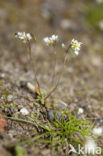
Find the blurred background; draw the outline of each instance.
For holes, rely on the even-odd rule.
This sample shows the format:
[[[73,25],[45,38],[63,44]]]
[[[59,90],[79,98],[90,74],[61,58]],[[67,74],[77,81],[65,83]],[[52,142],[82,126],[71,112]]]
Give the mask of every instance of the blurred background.
[[[0,70],[4,72],[8,72],[11,77],[11,81],[18,82],[18,83],[22,80],[28,80],[33,81],[34,77],[31,69],[27,65],[28,60],[26,52],[25,46],[15,40],[14,33],[19,31],[23,31],[28,32],[34,34],[37,39],[36,43],[32,43],[32,51],[39,79],[42,87],[48,90],[49,87],[51,87],[49,80],[52,74],[53,66],[55,58],[53,51],[45,46],[43,42],[43,38],[55,34],[59,35],[60,43],[65,43],[70,42],[72,38],[74,38],[82,42],[83,44],[80,54],[77,58],[68,60],[67,67],[64,72],[64,76],[61,83],[62,87],[58,91],[60,95],[63,89],[62,97],[68,101],[67,94],[68,90],[70,96],[74,96],[76,88],[81,89],[88,87],[89,88],[97,89],[96,86],[102,88],[103,88],[102,72],[103,68],[102,60],[103,58],[103,0],[41,0],[0,0],[0,63]],[[57,74],[61,69],[64,54],[60,44],[57,47],[57,66],[56,68]]]
[[[84,39],[81,40],[87,42],[90,44],[90,42],[97,43],[97,39],[101,41],[101,37],[103,30],[103,4],[102,0],[51,0],[19,0],[0,0],[0,37],[1,47],[3,46],[3,42],[6,42],[5,46],[11,45],[12,44],[10,34],[11,34],[18,31],[25,31],[33,33],[37,36],[38,40],[47,35],[52,35],[50,34],[56,33],[62,36],[62,39],[66,40],[70,40],[71,38],[76,36],[76,37],[80,36]],[[91,36],[91,41],[90,39]]]
[[[81,51],[80,56],[75,59],[69,61],[69,66],[67,63],[67,70],[64,75],[65,77],[69,77],[69,84],[72,84],[72,79],[76,79],[76,84],[74,84],[80,87],[80,85],[78,85],[79,78],[88,83],[90,81],[93,87],[95,83],[93,82],[94,78],[96,82],[100,82],[100,86],[103,86],[101,83],[102,72],[101,71],[103,68],[102,62],[103,54],[103,36],[102,38],[103,30],[103,1],[101,0],[41,0],[0,0],[0,59],[1,63],[0,66],[1,70],[9,71],[15,81],[15,79],[23,79],[21,76],[18,78],[18,75],[22,75],[26,73],[29,77],[33,78],[33,74],[30,74],[26,63],[27,61],[27,57],[25,51],[25,46],[15,40],[14,35],[15,32],[22,31],[29,32],[35,35],[37,39],[36,44],[32,43],[32,50],[35,60],[37,68],[39,78],[44,88],[45,88],[48,79],[52,71],[49,70],[52,66],[54,58],[53,57],[50,49],[46,48],[43,43],[43,39],[45,36],[49,36],[53,34],[57,34],[60,38],[60,42],[70,42],[72,38],[78,39],[79,41],[83,42],[82,50]],[[61,69],[60,67],[63,55],[63,51],[61,50],[60,45],[57,48],[57,60],[58,58],[57,73]],[[98,75],[94,70],[97,69]],[[15,72],[15,78],[13,77]],[[78,78],[75,77],[78,75]],[[93,76],[93,79],[90,77]]]
[[[6,34],[6,40],[8,35],[8,34],[18,31],[26,31],[31,32],[38,36],[38,38],[45,36],[48,34],[56,33],[61,34],[63,38],[68,38],[68,39],[73,36],[83,36],[88,34],[91,38],[92,34],[98,35],[102,35],[101,34],[103,30],[103,4],[102,0],[51,0],[20,0],[4,0],[6,1],[1,0],[0,3],[0,23],[1,39],[2,41],[5,37]],[[92,40],[93,42],[93,37]]]

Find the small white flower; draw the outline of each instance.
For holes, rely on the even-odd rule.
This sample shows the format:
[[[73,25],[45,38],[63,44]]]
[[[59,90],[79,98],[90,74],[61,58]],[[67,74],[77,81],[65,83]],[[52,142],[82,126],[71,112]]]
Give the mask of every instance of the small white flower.
[[[77,50],[73,52],[77,55],[79,54],[79,51],[78,52]]]
[[[65,48],[65,44],[63,43],[61,44],[62,48]]]
[[[27,43],[26,42],[31,40],[32,38],[31,34],[29,33],[21,32],[19,32],[15,34],[15,37],[23,41],[23,43]]]
[[[58,40],[58,35],[54,35],[54,34],[49,38],[54,42]]]
[[[58,35],[53,35],[50,37],[46,37],[42,40],[47,44],[45,45],[50,46],[54,44],[58,41]]]
[[[95,154],[97,145],[96,144],[94,140],[92,139],[90,139],[86,141],[85,148],[85,154]]]
[[[22,108],[20,111],[21,114],[24,115],[28,115],[29,113],[29,112],[26,108]]]
[[[29,33],[27,33],[26,36],[28,40],[31,40],[32,38],[31,34]]]
[[[74,53],[77,55],[79,54],[80,48],[82,43],[77,41],[78,40],[72,39],[71,43],[71,47]]]
[[[83,108],[79,108],[78,110],[78,114],[82,114],[84,112]]]
[[[45,45],[49,46],[51,42],[49,38],[50,37],[46,37],[42,40],[47,44]]]
[[[96,128],[92,128],[94,129],[92,131],[94,135],[101,136],[103,132],[103,129],[100,127]]]

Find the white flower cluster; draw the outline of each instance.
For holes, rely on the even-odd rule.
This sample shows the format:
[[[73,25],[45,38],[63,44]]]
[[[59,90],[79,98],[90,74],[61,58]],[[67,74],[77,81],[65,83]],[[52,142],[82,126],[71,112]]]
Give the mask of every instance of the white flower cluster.
[[[23,41],[23,43],[27,43],[26,42],[31,40],[32,38],[31,34],[29,33],[21,32],[19,32],[15,34],[15,37]]]
[[[78,40],[72,39],[71,43],[71,47],[74,53],[77,55],[79,54],[80,48],[82,43],[77,41]]]
[[[50,37],[45,37],[43,40],[46,44],[48,46],[54,45],[58,40],[58,35],[54,35],[54,34]]]

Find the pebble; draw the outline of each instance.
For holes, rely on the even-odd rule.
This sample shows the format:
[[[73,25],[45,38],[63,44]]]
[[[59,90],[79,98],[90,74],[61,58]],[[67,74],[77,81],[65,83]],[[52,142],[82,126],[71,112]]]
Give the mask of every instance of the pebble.
[[[10,130],[8,134],[10,137],[13,137],[17,135],[17,132],[14,130]]]
[[[35,86],[29,82],[27,83],[27,87],[31,92],[35,93]]]
[[[0,78],[5,78],[5,74],[3,72],[0,76]]]
[[[101,127],[95,128],[97,127],[93,128],[92,132],[93,132],[94,135],[101,136],[103,132],[103,128]]]
[[[56,117],[59,121],[61,118],[61,113],[59,111],[53,110],[49,110],[51,111],[47,111],[47,116],[49,120],[54,121]]]
[[[78,110],[78,114],[82,114],[84,111],[84,109],[83,108],[79,108]]]
[[[21,114],[24,115],[28,115],[29,113],[29,112],[26,108],[22,108],[20,111]]]
[[[20,87],[26,89],[28,89],[30,92],[35,93],[35,85],[32,84],[32,83],[24,81],[20,81]]]
[[[51,154],[50,153],[50,149],[45,149],[47,150],[43,150],[42,153],[43,156]]]
[[[13,95],[8,95],[7,100],[8,98],[8,100],[10,103],[13,99]]]

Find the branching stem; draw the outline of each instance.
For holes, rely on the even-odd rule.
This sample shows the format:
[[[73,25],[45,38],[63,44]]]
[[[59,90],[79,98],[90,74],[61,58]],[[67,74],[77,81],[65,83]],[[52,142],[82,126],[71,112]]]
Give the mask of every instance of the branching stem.
[[[39,91],[41,98],[42,96],[42,94],[40,89],[40,85],[38,80],[37,75],[35,71],[35,66],[33,58],[32,58],[31,45],[30,41],[27,42],[27,46],[29,54],[29,55],[31,62],[32,69],[34,73],[35,78]]]
[[[56,88],[57,90],[60,83],[64,70],[67,59],[67,57],[68,53],[67,52],[64,58],[63,67],[63,68],[60,74],[56,84],[48,94],[45,98],[46,101],[52,94],[53,93],[56,91]]]

